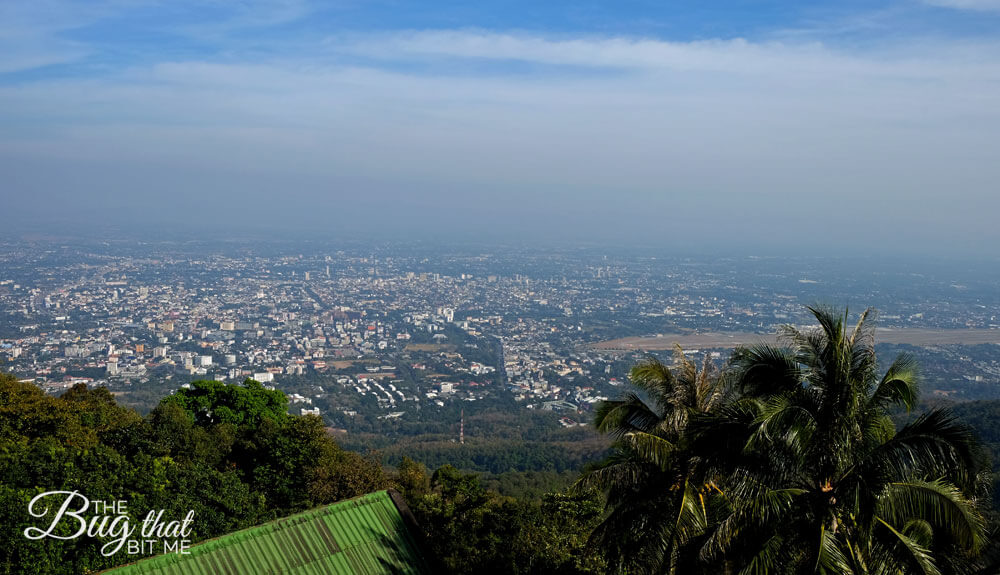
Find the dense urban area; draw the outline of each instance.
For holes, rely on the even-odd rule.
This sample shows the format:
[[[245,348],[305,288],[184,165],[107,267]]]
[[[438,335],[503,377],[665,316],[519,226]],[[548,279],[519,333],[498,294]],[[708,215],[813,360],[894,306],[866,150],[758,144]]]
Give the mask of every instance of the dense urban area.
[[[514,409],[550,411],[562,427],[585,426],[595,403],[615,394],[632,364],[646,353],[669,354],[674,341],[705,333],[771,336],[783,325],[808,323],[806,305],[821,303],[878,308],[880,327],[896,338],[887,346],[915,350],[924,365],[927,393],[965,399],[1000,397],[1000,346],[1000,298],[989,266],[943,262],[876,262],[863,259],[801,258],[690,258],[624,254],[598,249],[469,248],[460,250],[408,245],[231,244],[209,248],[198,243],[72,243],[18,241],[0,249],[0,356],[3,368],[56,394],[78,383],[108,386],[124,403],[148,410],[164,395],[195,380],[242,381],[248,377],[287,393],[295,412],[319,414],[335,431],[356,432],[405,428],[406,422],[448,423],[451,435],[485,432],[459,429],[464,412],[500,405]],[[723,361],[729,346],[698,349],[685,345],[688,355]],[[664,344],[632,349],[613,345],[613,339],[630,337]]]
[[[25,519],[17,514],[40,485],[62,485],[63,477],[80,477],[87,492],[116,494],[127,476],[132,500],[177,511],[192,510],[201,520],[196,539],[216,537],[297,512],[389,487],[400,489],[415,514],[428,549],[443,573],[604,573],[642,559],[621,554],[614,522],[615,488],[593,490],[606,475],[627,452],[630,421],[613,422],[606,406],[648,400],[668,411],[672,402],[649,386],[650,355],[669,364],[681,349],[689,361],[673,364],[675,374],[708,389],[724,380],[700,375],[725,366],[736,346],[778,341],[787,330],[810,332],[824,315],[807,307],[850,311],[850,323],[869,305],[877,309],[877,355],[881,363],[907,351],[920,362],[922,399],[876,413],[906,438],[949,408],[982,441],[982,467],[1000,462],[996,417],[1000,399],[1000,277],[989,263],[801,257],[679,257],[642,250],[623,252],[603,248],[465,247],[395,244],[254,242],[73,242],[48,239],[0,244],[0,372],[9,422],[4,472],[22,483],[0,492],[10,515],[1,534],[17,572],[85,573],[129,560],[98,555],[90,539],[52,554],[21,537]],[[990,534],[998,525],[986,492],[1000,493],[995,476],[982,473],[976,483]],[[992,561],[993,545],[982,557],[957,555],[953,573],[972,573],[965,566]],[[647,476],[658,497],[673,471]]]

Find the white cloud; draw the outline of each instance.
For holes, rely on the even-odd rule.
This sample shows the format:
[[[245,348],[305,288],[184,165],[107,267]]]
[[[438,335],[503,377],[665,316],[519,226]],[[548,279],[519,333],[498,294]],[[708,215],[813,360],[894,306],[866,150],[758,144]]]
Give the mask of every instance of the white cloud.
[[[1000,0],[923,0],[928,4],[936,6],[960,10],[964,10],[986,12],[1000,12]]]
[[[781,44],[752,43],[742,39],[675,42],[638,38],[550,38],[520,34],[444,30],[440,31],[421,31],[381,36],[339,43],[340,49],[386,60],[408,60],[434,58],[454,58],[530,62],[553,65],[655,70],[701,70],[738,72],[773,69],[775,64],[796,65],[824,52],[819,44],[796,44],[793,49]]]
[[[100,18],[101,8],[97,3],[87,6],[75,4],[65,6],[58,2],[39,0],[35,2],[10,2],[0,3],[0,74],[17,72],[80,60],[91,52],[89,47],[81,43],[65,39],[59,34],[95,21]]]
[[[85,190],[115,190],[124,185],[115,175],[119,165],[135,174],[127,183],[149,181],[149,194],[178,179],[187,189],[260,190],[271,185],[294,204],[348,206],[353,191],[381,189],[392,204],[413,207],[396,218],[448,213],[455,218],[476,217],[502,190],[505,205],[525,204],[554,217],[572,208],[619,219],[639,210],[640,228],[664,216],[681,229],[708,218],[733,230],[780,216],[805,221],[814,213],[840,213],[874,227],[883,214],[895,212],[893,224],[978,233],[999,240],[990,217],[1000,207],[992,196],[1000,174],[1000,109],[1000,50],[996,45],[924,40],[859,53],[814,43],[757,43],[739,39],[688,43],[629,38],[559,37],[465,31],[421,31],[333,40],[320,47],[258,62],[184,61],[150,63],[103,77],[53,79],[0,86],[0,160],[19,170],[18,182],[44,178],[16,164],[60,166],[74,186]],[[540,64],[543,68],[524,70],[509,63]],[[50,167],[44,181],[58,176]]]

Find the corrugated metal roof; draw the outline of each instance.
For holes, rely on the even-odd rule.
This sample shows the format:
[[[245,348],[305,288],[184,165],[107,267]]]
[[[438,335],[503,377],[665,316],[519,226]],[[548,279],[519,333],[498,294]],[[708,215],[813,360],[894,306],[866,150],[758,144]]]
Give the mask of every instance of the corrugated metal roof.
[[[299,575],[380,574],[421,575],[431,573],[399,509],[388,492],[381,491],[281,519],[259,526],[236,532],[192,546],[189,554],[165,554],[103,572],[107,575]]]

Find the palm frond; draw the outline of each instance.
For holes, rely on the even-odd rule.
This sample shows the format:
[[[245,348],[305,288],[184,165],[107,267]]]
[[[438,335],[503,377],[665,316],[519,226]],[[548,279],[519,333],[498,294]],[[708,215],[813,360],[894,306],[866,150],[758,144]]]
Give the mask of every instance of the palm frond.
[[[833,575],[834,574],[840,575],[851,572],[851,567],[848,561],[847,557],[841,549],[835,532],[831,530],[825,525],[821,525],[820,528],[819,540],[816,553],[817,558],[815,568],[816,573]]]
[[[784,349],[766,344],[758,344],[735,349],[731,357],[731,375],[745,394],[759,397],[777,393],[784,393],[800,388],[802,379],[799,365],[791,354]]]
[[[908,481],[891,483],[879,498],[877,515],[890,524],[901,525],[913,520],[922,520],[937,528],[938,533],[947,534],[966,549],[977,550],[982,542],[984,530],[984,522],[972,502],[965,497],[958,488],[947,482],[940,480],[927,481],[913,479]]]
[[[792,401],[792,397],[785,395],[774,395],[762,402],[762,408],[755,421],[757,428],[748,443],[748,448],[752,445],[767,449],[773,447],[773,443],[780,442],[788,453],[804,454],[817,427],[815,416],[806,409]]]
[[[686,355],[681,345],[675,342],[673,350],[674,369],[678,372],[677,379],[684,380],[693,384],[696,382],[698,373],[697,367]]]
[[[908,354],[901,354],[894,361],[876,386],[869,400],[869,405],[883,409],[895,405],[901,405],[908,411],[914,408],[919,398],[919,370],[915,358]]]
[[[907,564],[918,569],[925,575],[940,575],[940,571],[934,563],[932,555],[927,547],[903,532],[894,528],[891,524],[880,517],[876,517],[875,522],[894,538],[894,545],[886,545],[882,552],[884,561],[886,555],[894,556],[898,563]]]
[[[832,347],[838,347],[845,340],[845,322],[848,312],[845,308],[843,317],[831,308],[818,306],[807,306],[807,308],[817,321],[825,340],[830,343]]]
[[[920,416],[897,432],[893,437],[866,455],[858,464],[859,470],[874,487],[879,482],[895,481],[916,475],[935,477],[946,477],[967,491],[973,489],[979,473],[980,462],[976,452],[975,441],[970,429],[944,410],[933,410]]]
[[[702,534],[708,526],[708,518],[703,496],[699,492],[689,481],[685,479],[674,527],[675,536],[682,543]]]
[[[783,568],[787,568],[787,554],[785,551],[785,541],[783,537],[776,535],[767,539],[752,556],[743,568],[739,571],[739,575],[770,575],[781,572]]]
[[[869,344],[864,340],[870,340],[870,345],[874,345],[873,337],[874,333],[874,327],[868,318],[874,318],[876,313],[873,307],[869,307],[860,315],[857,323],[848,340],[848,344],[852,347],[858,345],[864,345]]]
[[[925,547],[929,547],[933,541],[933,528],[927,521],[920,519],[908,521],[903,527],[902,532],[916,542]]]
[[[747,453],[747,444],[754,430],[754,422],[761,412],[763,402],[750,398],[744,398],[723,405],[710,413],[697,414],[691,417],[686,431],[689,448],[693,453],[698,453],[704,465],[719,474],[728,474],[743,464]]]
[[[634,450],[641,460],[648,462],[662,469],[667,468],[676,449],[675,444],[657,435],[640,431],[632,431],[624,435],[620,440]]]
[[[712,559],[726,553],[730,549],[737,545],[739,540],[748,533],[761,532],[773,532],[776,526],[787,518],[797,497],[801,496],[806,490],[790,488],[786,489],[763,489],[755,496],[737,497],[733,499],[735,507],[732,513],[718,525],[706,542],[700,555],[704,560]]]
[[[618,437],[633,431],[652,431],[659,425],[661,418],[659,414],[654,411],[636,394],[631,392],[626,394],[620,399],[601,402],[595,410],[595,426],[598,431]]]
[[[654,357],[649,357],[634,365],[629,373],[630,383],[647,394],[659,410],[664,411],[668,409],[672,399],[676,392],[676,380],[674,375],[667,366]]]
[[[644,464],[637,459],[634,455],[618,447],[603,461],[595,468],[584,471],[571,487],[574,492],[581,493],[591,489],[605,491],[615,486],[628,485],[635,485],[639,483],[640,479],[646,471]]]

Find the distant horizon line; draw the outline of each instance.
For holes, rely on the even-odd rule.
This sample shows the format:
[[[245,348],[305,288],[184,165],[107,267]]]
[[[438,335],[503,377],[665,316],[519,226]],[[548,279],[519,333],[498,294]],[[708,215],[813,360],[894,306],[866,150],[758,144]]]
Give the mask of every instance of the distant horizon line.
[[[549,233],[539,230],[507,233],[491,228],[467,230],[467,226],[446,227],[378,226],[357,218],[324,226],[312,222],[291,226],[279,222],[257,221],[251,218],[221,218],[208,224],[201,220],[187,220],[172,222],[141,220],[132,218],[111,223],[82,219],[19,217],[16,213],[0,227],[0,242],[40,242],[51,244],[70,242],[98,243],[135,242],[154,244],[180,244],[217,243],[228,246],[254,244],[265,245],[300,244],[398,247],[401,243],[435,249],[446,248],[572,250],[606,250],[617,255],[642,255],[651,257],[796,258],[890,260],[971,263],[1000,261],[1000,253],[983,244],[981,250],[928,250],[911,243],[907,249],[883,245],[829,245],[806,236],[801,242],[763,241],[759,237],[723,239],[712,235],[681,241],[671,238],[659,239],[647,236],[627,240],[624,227],[611,225],[596,230],[582,225],[574,235]]]

